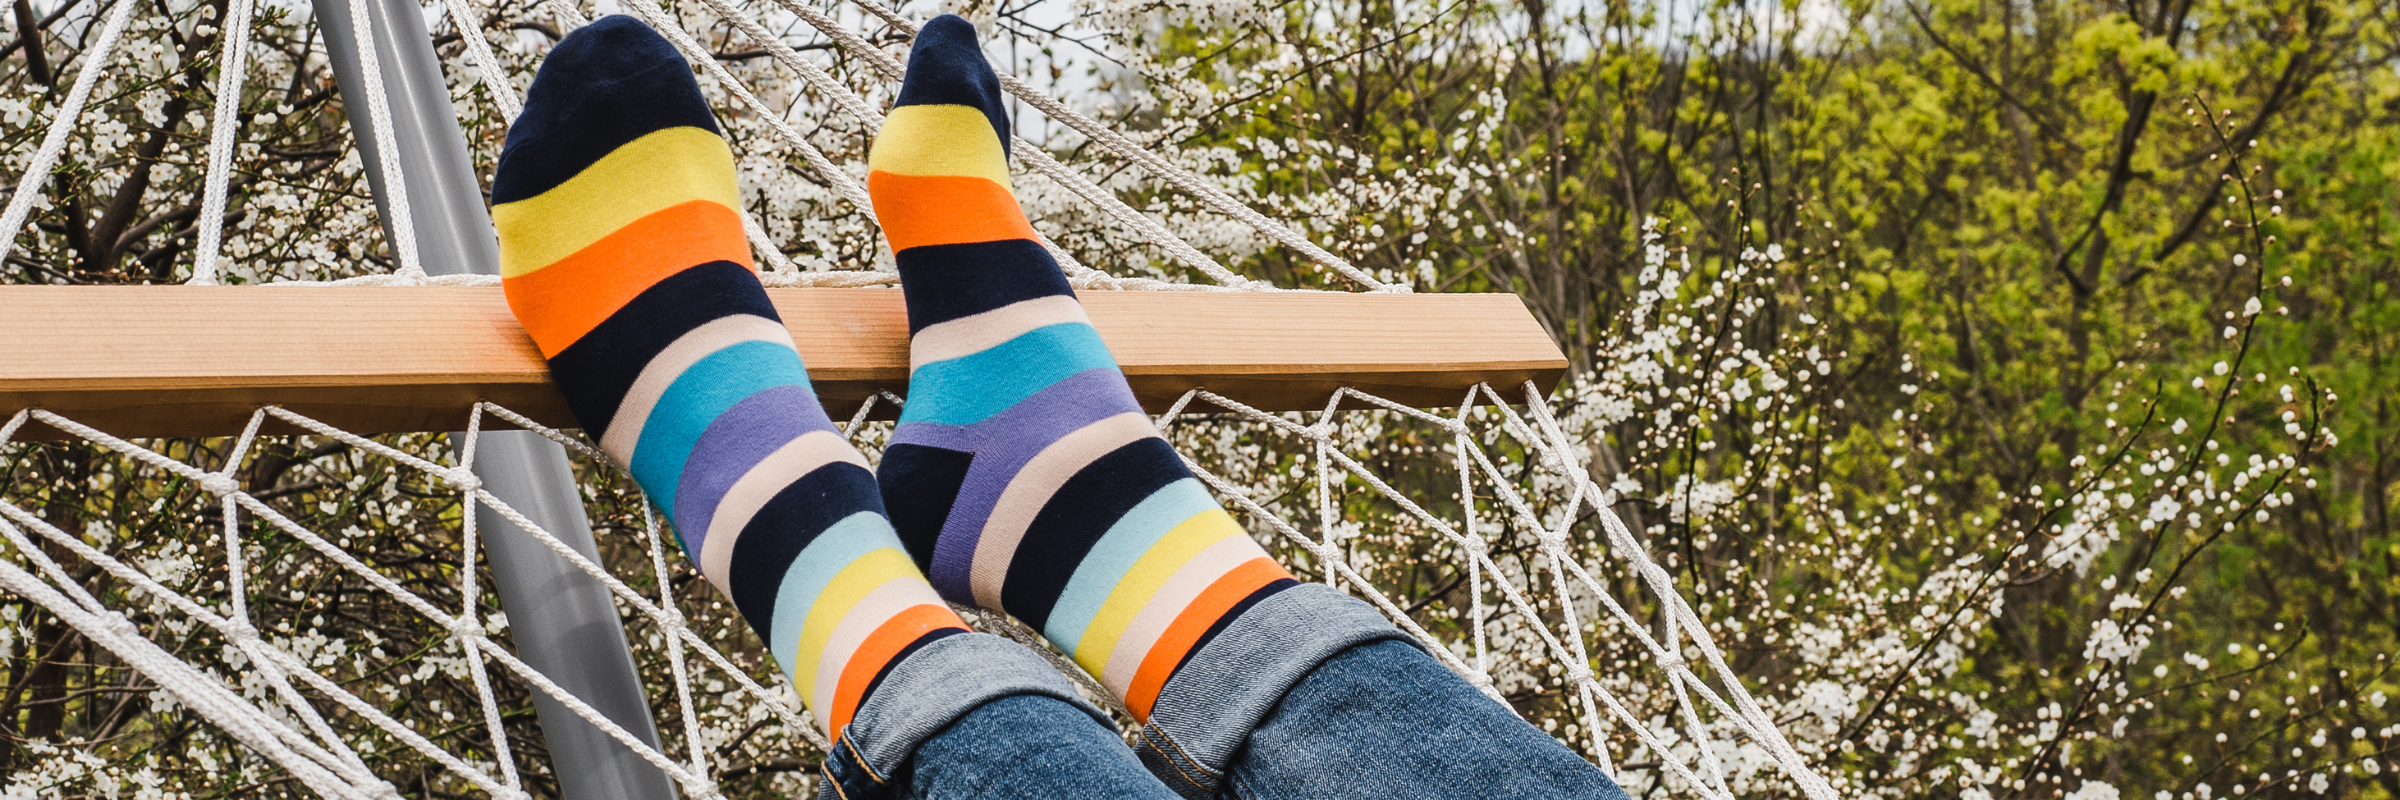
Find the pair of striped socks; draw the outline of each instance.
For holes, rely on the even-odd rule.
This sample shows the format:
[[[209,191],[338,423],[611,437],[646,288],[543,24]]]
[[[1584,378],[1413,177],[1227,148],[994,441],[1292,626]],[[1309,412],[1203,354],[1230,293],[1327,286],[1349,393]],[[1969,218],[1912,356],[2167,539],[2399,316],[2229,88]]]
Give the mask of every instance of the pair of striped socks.
[[[886,675],[921,647],[968,630],[943,599],[1007,612],[1040,631],[1145,721],[1167,680],[1248,607],[1297,584],[1218,506],[1152,426],[1059,270],[1016,205],[1007,167],[1008,128],[998,84],[964,20],[938,17],[917,36],[901,93],[870,153],[869,194],[898,261],[910,324],[912,365],[908,400],[878,473],[839,434],[816,399],[794,344],[758,282],[743,234],[732,157],[680,53],[634,19],[613,16],[576,31],[550,53],[506,142],[492,190],[506,293],[584,429],[664,510],[687,554],[763,638],[820,724],[837,737]]]

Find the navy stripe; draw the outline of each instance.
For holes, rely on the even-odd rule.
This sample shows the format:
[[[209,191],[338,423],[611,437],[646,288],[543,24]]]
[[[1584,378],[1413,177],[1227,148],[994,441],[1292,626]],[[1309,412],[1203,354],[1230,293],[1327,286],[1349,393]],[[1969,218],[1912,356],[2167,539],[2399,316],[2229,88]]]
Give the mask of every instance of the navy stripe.
[[[1074,294],[1055,261],[1037,242],[1023,238],[1002,241],[918,246],[904,249],[896,254],[912,335],[928,326],[1007,306],[1024,300]]]
[[[1002,588],[1002,607],[1037,631],[1042,630],[1078,566],[1093,547],[1119,519],[1160,488],[1191,476],[1166,440],[1152,436],[1129,443],[1086,465],[1059,487],[1034,518],[1012,558]]]
[[[954,506],[974,457],[974,453],[903,443],[888,446],[878,468],[879,482],[891,522],[904,547],[921,571],[931,572],[930,562],[943,526]]]
[[[655,131],[686,126],[720,132],[686,60],[670,43],[632,16],[613,15],[576,30],[550,50],[526,96],[525,109],[510,128],[495,172],[491,203],[500,204],[533,197],[559,185],[623,145]]]
[[[1299,585],[1296,580],[1288,577],[1275,580],[1255,591],[1236,604],[1211,625],[1180,658],[1174,671],[1170,672],[1168,681],[1212,640],[1251,607],[1278,593]]]
[[[777,492],[740,531],[729,565],[729,592],[738,610],[764,640],[774,641],[770,631],[777,595],[789,566],[812,541],[835,523],[860,511],[882,512],[873,474],[854,464],[838,462],[818,468]],[[731,532],[712,531],[710,535],[727,535]]]
[[[917,651],[934,642],[953,635],[968,633],[967,629],[956,627],[945,627],[926,632],[884,663],[863,691],[853,709],[864,708],[876,690],[894,668],[906,660]]]
[[[991,123],[1005,151],[1010,145],[1010,129],[998,79],[980,50],[972,24],[954,15],[945,14],[928,21],[913,40],[905,80],[894,106],[921,105],[961,105],[981,109]]]
[[[650,361],[674,341],[694,329],[727,316],[747,313],[781,321],[754,274],[738,263],[717,260],[687,269],[653,284],[581,338],[548,360],[554,380],[583,427],[595,440],[604,434],[630,387]]]

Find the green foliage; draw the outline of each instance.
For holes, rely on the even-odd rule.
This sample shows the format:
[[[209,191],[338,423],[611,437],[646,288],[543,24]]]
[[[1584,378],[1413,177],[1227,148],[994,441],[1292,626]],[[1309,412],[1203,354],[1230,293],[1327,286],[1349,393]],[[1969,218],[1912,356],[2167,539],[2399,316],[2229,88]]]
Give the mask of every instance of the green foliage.
[[[1595,475],[1808,758],[1849,795],[2102,798],[2084,782],[2184,800],[2241,793],[2400,797],[2392,719],[2400,543],[2391,526],[2400,475],[2400,298],[2400,10],[2376,0],[2137,0],[2131,3],[1896,0],[1591,4],[1188,3],[1083,2],[1109,63],[1095,91],[1107,122],[1140,129],[1368,269],[1426,290],[1519,293],[1577,365],[1560,417]],[[1559,663],[1497,644],[1570,625],[1558,604],[1472,626],[1473,584],[1435,535],[1354,478],[1312,473],[1309,443],[1199,412],[1175,432],[1185,450],[1349,558],[1429,632],[1461,652],[1494,638],[1500,690],[1517,709],[1646,790],[1679,791],[1619,724],[1593,730]],[[214,49],[198,3],[136,31],[157,45],[100,94],[91,143],[78,140],[7,281],[123,283],[180,279],[196,228],[197,145]],[[150,685],[23,601],[0,605],[8,694],[0,697],[0,761],[18,775],[76,772],[75,755],[104,752],[199,796],[242,796],[280,778],[213,760],[233,748],[190,715],[151,707]],[[378,271],[372,219],[321,60],[301,21],[276,16],[260,53],[290,82],[253,87],[229,251],[259,278]],[[456,583],[456,502],[327,442],[296,438],[247,480],[321,531],[374,520],[355,547],[431,595]],[[202,492],[130,461],[52,444],[10,444],[0,485],[64,531],[127,530],[120,552],[165,558],[217,540]],[[1490,485],[1460,487],[1451,432],[1421,420],[1367,413],[1330,422],[1362,462],[1440,520],[1482,516],[1499,571],[1531,583],[1544,556]],[[396,710],[470,756],[495,751],[444,665],[443,632],[393,609],[361,604],[327,622],[357,677],[426,671]],[[874,234],[756,133],[757,119],[728,118],[746,158],[792,174],[757,209],[788,255],[818,265],[865,260]],[[788,790],[813,762],[750,705],[710,704],[721,774],[747,795]],[[1623,625],[1578,607],[1593,671],[1647,715],[1673,704]],[[351,590],[280,541],[259,563],[270,584],[249,601],[296,620]],[[58,77],[2,51],[0,151],[21,164]],[[1239,271],[1286,286],[1346,286],[1306,260],[1211,229],[1202,244]],[[622,481],[594,477],[593,511],[618,574],[641,574],[640,502]],[[1140,260],[1025,181],[1059,242],[1109,268]],[[756,643],[687,569],[673,588],[710,634],[759,667]],[[1589,508],[1543,500],[1530,514],[1568,531],[1587,563],[1610,563]],[[524,687],[502,681],[508,740],[527,764],[543,763]],[[1489,435],[1498,483],[1541,484],[1537,452]],[[1036,38],[1054,81],[1071,47],[1003,5],[994,26]],[[1625,574],[1601,575],[1643,620],[1659,612]],[[1187,198],[1140,199],[1172,223],[1199,226]],[[1339,577],[1286,540],[1279,553],[1305,578]],[[405,771],[416,755],[376,739],[377,768]],[[1740,794],[1791,793],[1755,762]],[[214,440],[158,443],[212,464]],[[1483,408],[1460,417],[1495,431],[1505,414]],[[490,151],[498,121],[479,117],[475,147]],[[518,42],[511,64],[534,64],[540,43]],[[1127,170],[1099,177],[1112,190],[1139,185]],[[177,647],[221,652],[205,630]],[[139,601],[94,573],[109,601]],[[456,788],[420,774],[412,792]]]
[[[1738,337],[1764,348],[1798,332],[1827,353],[1835,374],[1805,401],[1823,447],[1807,459],[1829,490],[1812,510],[1756,481],[1716,527],[1741,532],[1881,506],[1915,486],[1940,502],[1875,546],[1894,586],[1923,580],[1955,541],[1982,541],[2006,609],[1975,634],[1957,675],[1885,675],[1925,691],[1866,713],[1924,733],[1949,691],[1977,697],[2034,736],[1991,749],[1992,795],[2060,796],[2095,778],[2134,790],[2307,792],[2311,768],[2326,771],[2335,795],[2400,796],[2393,772],[2361,767],[2394,747],[2377,692],[2391,692],[2400,542],[2392,527],[2400,422],[2393,413],[2400,158],[2400,48],[2389,3],[2250,0],[2114,3],[1892,2],[1666,5],[1293,3],[1244,24],[1188,24],[1152,41],[1151,81],[1216,111],[1187,119],[1184,143],[1234,151],[1266,206],[1316,214],[1313,231],[1354,232],[1344,255],[1433,289],[1518,292],[1582,367],[1606,374],[1642,281],[1641,221],[1663,217],[1692,259],[1721,266],[1771,242],[1794,254]],[[2167,525],[2113,547],[2085,574],[2041,561],[2064,516],[2052,502],[2110,468],[2171,455],[2177,467],[2142,466],[2144,485],[2226,458],[2298,456],[2273,489],[2211,504],[2234,527]],[[1739,446],[1696,460],[1639,445],[1655,438],[1647,406],[1592,443],[1598,464],[1621,462],[1655,502],[1687,475],[1740,480]],[[2098,692],[2109,680],[2086,652],[2087,624],[2112,616],[2110,587],[2156,574],[2141,591],[2161,673],[2125,668],[2132,695]],[[1880,723],[1860,718],[1829,764],[1867,786],[1946,795],[1966,784],[1910,782],[1959,773],[1895,761],[1856,739]],[[1787,571],[1772,594],[1817,588],[1822,561],[1765,554],[1759,534],[1693,544],[1697,561]],[[1887,467],[1895,436],[1929,444],[1910,475]],[[1271,251],[1244,266],[1277,279],[1305,271]],[[1674,550],[1694,526],[1650,525],[1657,549]],[[1696,595],[1755,585],[1689,572]],[[1747,417],[1694,434],[1740,440]],[[2293,505],[2246,505],[2288,489]]]

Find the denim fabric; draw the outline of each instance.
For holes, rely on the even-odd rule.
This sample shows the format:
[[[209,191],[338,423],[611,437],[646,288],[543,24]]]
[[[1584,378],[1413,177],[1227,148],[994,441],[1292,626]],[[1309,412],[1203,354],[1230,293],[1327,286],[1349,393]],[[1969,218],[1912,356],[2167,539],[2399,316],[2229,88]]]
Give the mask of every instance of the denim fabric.
[[[819,800],[867,800],[896,796],[912,754],[921,755],[927,742],[964,719],[1005,699],[1042,696],[1056,709],[1054,726],[1094,728],[1100,740],[1122,752],[1107,716],[1081,699],[1072,683],[1040,657],[1014,642],[987,633],[953,635],[933,642],[892,667],[844,728],[824,764]]]
[[[1231,769],[1228,794],[1244,800],[1367,798],[1482,798],[1626,800],[1626,795],[1595,766],[1486,696],[1420,650],[1395,640],[1357,646],[1332,658],[1300,680],[1252,731]]]
[[[1236,671],[1201,672],[1177,694],[1177,673],[1135,749],[1129,750],[1101,718],[1035,656],[993,636],[1000,647],[962,648],[938,662],[920,666],[924,651],[908,659],[908,690],[946,697],[985,696],[972,710],[892,696],[896,681],[886,680],[827,759],[825,799],[1076,798],[1310,800],[1508,797],[1546,799],[1626,800],[1626,795],[1595,766],[1478,691],[1375,616],[1372,624],[1349,613],[1365,605],[1328,590],[1302,605],[1316,616],[1271,615],[1275,629],[1249,632],[1243,654],[1283,653],[1287,658],[1242,663],[1254,679],[1246,685]],[[1186,713],[1205,709],[1226,725],[1163,725],[1172,696]],[[875,706],[908,711],[877,716],[887,723],[910,722],[907,736],[865,726]],[[894,763],[887,754],[903,742],[915,749]],[[1319,643],[1348,638],[1352,644],[1329,652]],[[954,691],[957,680],[985,688],[968,694]],[[1326,601],[1325,594],[1359,606]]]
[[[1414,644],[1370,605],[1322,584],[1303,584],[1271,596],[1244,613],[1184,664],[1163,687],[1147,725],[1140,731],[1135,750],[1157,776],[1180,795],[1193,800],[1215,796],[1223,787],[1223,779],[1252,729],[1310,672],[1337,654],[1366,643],[1388,641],[1406,650]]]
[[[1052,697],[1021,694],[987,703],[921,745],[905,779],[911,800],[1066,800],[1070,798],[1106,798],[1110,800],[1175,800],[1175,795],[1157,781],[1112,731],[1073,707]]]

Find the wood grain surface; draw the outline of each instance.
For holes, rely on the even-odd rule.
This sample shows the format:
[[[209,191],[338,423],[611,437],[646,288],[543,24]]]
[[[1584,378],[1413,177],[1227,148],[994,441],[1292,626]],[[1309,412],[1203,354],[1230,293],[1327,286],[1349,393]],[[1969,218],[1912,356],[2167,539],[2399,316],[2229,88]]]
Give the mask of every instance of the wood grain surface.
[[[357,433],[460,429],[473,402],[488,399],[551,426],[576,426],[533,344],[513,318],[498,287],[104,287],[0,286],[0,419],[24,407],[41,407],[120,436],[197,436],[237,434],[258,405],[277,404]],[[1509,390],[1529,380],[1549,390],[1568,366],[1558,348],[1515,296],[1503,294],[1173,293],[1090,291],[1081,295],[1091,317],[1145,405],[1160,411],[1189,389],[1202,387],[1267,410],[1320,410],[1336,387],[1345,385],[1417,407],[1456,406],[1476,382]],[[905,309],[897,289],[769,289],[830,412],[842,418],[879,390],[905,395],[908,368]],[[58,433],[37,423],[18,436],[44,439]]]

